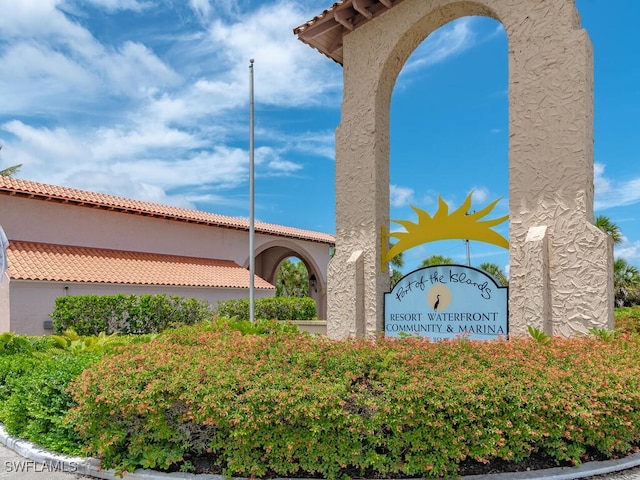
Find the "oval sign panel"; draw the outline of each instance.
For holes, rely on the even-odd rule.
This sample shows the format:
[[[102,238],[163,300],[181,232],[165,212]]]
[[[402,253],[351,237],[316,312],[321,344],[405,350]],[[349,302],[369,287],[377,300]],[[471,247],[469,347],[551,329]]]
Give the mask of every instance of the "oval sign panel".
[[[487,340],[507,337],[508,331],[508,287],[500,286],[492,276],[481,270],[471,267],[456,265],[439,265],[419,269],[403,277],[394,287],[391,292],[385,294],[384,309],[385,335],[391,337],[407,335],[426,337],[433,341],[463,337],[476,340]]]

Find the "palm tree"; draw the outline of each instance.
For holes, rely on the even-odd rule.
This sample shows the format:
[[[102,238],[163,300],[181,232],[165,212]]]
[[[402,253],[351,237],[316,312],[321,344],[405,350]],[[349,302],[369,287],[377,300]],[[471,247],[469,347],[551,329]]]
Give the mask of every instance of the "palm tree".
[[[640,299],[640,270],[636,267],[630,264],[622,258],[619,258],[614,261],[613,269],[614,285],[614,296],[616,307],[632,306],[638,304]]]
[[[391,266],[390,285],[391,290],[403,276],[404,276],[400,270],[404,265],[403,252],[401,252],[392,258],[389,262]]]
[[[497,264],[491,263],[483,263],[478,267],[482,270],[491,275],[503,286],[508,286],[509,282],[508,278],[504,272]]]
[[[18,164],[0,171],[0,176],[12,177],[13,175],[17,173],[22,166],[22,164]]]
[[[640,304],[640,270],[635,266],[630,264],[625,260],[621,258],[614,259],[613,269],[614,289],[614,302],[617,307],[630,306]],[[606,216],[600,215],[596,217],[595,224],[597,227],[611,237],[614,245],[620,244],[623,240],[623,236],[619,227]]]
[[[22,164],[18,164],[13,166],[12,166],[0,171],[0,176],[5,176],[10,177],[17,173],[22,166]],[[0,146],[0,151],[2,147],[3,146]]]
[[[438,265],[453,264],[453,259],[440,255],[432,255],[424,260],[421,265],[421,267],[436,266]]]
[[[620,228],[607,217],[602,215],[596,216],[595,225],[597,227],[612,238],[614,244],[616,245],[621,243],[623,239],[622,234]]]
[[[276,296],[305,297],[309,297],[309,276],[305,264],[301,261],[294,263],[290,259],[286,259],[279,267],[276,279]]]

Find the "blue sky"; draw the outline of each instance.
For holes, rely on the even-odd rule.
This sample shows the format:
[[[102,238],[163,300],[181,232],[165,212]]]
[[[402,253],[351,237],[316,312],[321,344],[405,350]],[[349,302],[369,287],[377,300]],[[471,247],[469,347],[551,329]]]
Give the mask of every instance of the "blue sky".
[[[248,217],[248,176],[249,58],[255,58],[256,219],[334,234],[334,132],[339,122],[342,87],[342,67],[297,40],[292,30],[330,6],[332,1],[178,0],[0,0],[0,145],[0,167],[23,163],[20,178],[242,217]],[[412,55],[396,83],[391,106],[391,218],[415,220],[410,204],[434,214],[439,194],[455,209],[473,189],[475,207],[503,197],[491,217],[508,213],[508,171],[507,41],[502,25],[490,19],[469,16],[449,24],[430,35]],[[595,213],[606,215],[619,225],[626,238],[615,254],[640,266],[640,36],[637,32],[640,2],[633,0],[598,0],[577,0],[577,7],[593,44],[595,69]],[[462,263],[467,262],[464,241],[433,242],[405,253],[405,274],[431,254],[442,254]],[[491,262],[508,269],[507,250],[471,242],[471,265]]]

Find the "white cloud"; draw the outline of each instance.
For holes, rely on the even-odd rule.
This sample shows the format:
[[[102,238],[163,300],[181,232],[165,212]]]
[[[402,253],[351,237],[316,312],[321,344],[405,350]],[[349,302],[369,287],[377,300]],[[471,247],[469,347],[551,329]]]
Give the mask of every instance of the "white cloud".
[[[190,7],[202,21],[206,21],[215,16],[219,17],[224,16],[235,18],[241,16],[240,6],[238,0],[189,0],[189,5]]]
[[[604,173],[605,169],[605,164],[595,163],[594,168],[594,185],[595,191],[594,210],[604,210],[610,208],[635,204],[640,201],[640,178],[634,178],[622,180],[616,180],[606,177]]]
[[[93,19],[87,15],[86,4],[75,0],[0,0],[0,59],[4,67],[0,82],[3,100],[0,106],[0,133],[4,162],[24,164],[20,175],[31,180],[113,193],[121,196],[188,206],[205,198],[225,205],[225,198],[215,191],[228,191],[247,182],[248,154],[246,150],[249,57],[255,57],[255,95],[258,116],[267,104],[282,109],[304,105],[321,105],[330,97],[339,98],[341,87],[341,68],[297,40],[291,30],[321,11],[305,12],[316,0],[304,3],[283,1],[238,15],[242,3],[229,0],[193,0],[183,6],[200,15],[200,27],[173,31],[171,41],[158,40],[162,33],[147,36],[157,43],[142,43],[139,36],[110,43],[92,29]],[[302,171],[305,165],[290,158],[293,153],[334,158],[334,133],[330,131],[283,134],[278,125],[262,124],[257,118],[264,147],[257,150],[258,175],[286,177]],[[146,0],[90,0],[92,5],[111,13],[128,10],[132,18],[152,4]],[[167,50],[157,47],[165,41]]]
[[[20,114],[26,111],[39,113],[67,111],[74,112],[82,105],[85,112],[89,104],[104,103],[105,98],[113,98],[118,95],[133,98],[143,98],[156,92],[161,88],[177,85],[181,80],[179,75],[146,46],[130,40],[118,45],[101,44],[87,28],[65,14],[61,9],[64,5],[58,0],[50,0],[11,2],[11,6],[3,5],[8,0],[0,0],[0,4],[3,14],[0,18],[0,61],[3,65],[3,75],[0,81],[0,87],[9,101],[0,104],[0,113],[7,112]],[[140,10],[146,2],[106,0],[93,1],[106,8]]]
[[[102,56],[93,67],[107,80],[105,83],[110,95],[121,93],[130,97],[143,97],[154,94],[162,87],[176,85],[180,80],[180,76],[168,66],[144,45],[132,42],[127,42],[119,48]]]
[[[227,189],[243,184],[247,178],[248,154],[243,149],[216,146],[207,151],[192,151],[200,142],[184,132],[163,127],[131,132],[123,130],[100,130],[86,137],[81,133],[60,129],[35,128],[18,121],[4,123],[1,128],[15,136],[9,141],[4,142],[3,157],[10,158],[11,164],[22,163],[21,176],[32,180],[100,191],[107,187],[114,194],[152,201],[158,201],[164,197],[149,186],[154,185],[164,190],[205,184],[214,189]],[[274,165],[282,170],[294,168],[292,164]],[[178,149],[181,153],[179,159],[169,153]],[[153,156],[154,150],[158,150],[161,156]]]
[[[300,164],[293,162],[281,159],[277,159],[269,162],[268,167],[276,172],[288,173],[292,173],[299,170],[303,168]]]
[[[124,10],[128,10],[138,12],[153,6],[152,1],[128,0],[81,0],[83,1],[92,4],[109,12],[114,12]],[[77,0],[76,3],[80,3]]]
[[[194,148],[204,146],[203,141],[185,131],[170,128],[165,125],[150,121],[146,124],[142,123],[135,125],[130,124],[125,127],[119,127],[99,129],[96,136],[92,141],[91,149],[96,160],[101,161],[108,161],[112,159],[126,157],[134,159],[147,156],[149,152],[164,149],[171,151]]]
[[[334,95],[340,92],[342,78],[340,68],[333,62],[318,54],[313,54],[309,47],[296,40],[292,33],[292,29],[308,20],[307,15],[296,3],[283,1],[274,4],[266,5],[245,14],[239,22],[230,24],[218,19],[212,23],[209,32],[211,42],[221,54],[220,60],[228,66],[230,74],[226,79],[238,85],[247,85],[247,89],[240,90],[244,93],[248,91],[249,58],[255,59],[254,66],[256,103],[277,104],[281,106],[294,106],[320,104],[325,100],[327,93]]]
[[[263,168],[264,175],[273,176],[284,176],[300,170],[303,168],[300,164],[281,158],[281,154],[276,149],[269,147],[260,147],[255,150],[255,164],[265,166],[266,170]]]
[[[315,156],[323,157],[331,160],[335,160],[335,133],[332,131],[321,131],[317,132],[307,132],[300,134],[291,135],[285,138],[285,148],[291,151],[299,152]],[[282,139],[282,135],[279,131],[264,130],[260,132],[262,138],[266,138],[270,141],[278,141]]]
[[[0,0],[0,10],[2,14],[0,18],[0,35],[6,40],[20,40],[37,38],[41,40],[52,41],[68,46],[75,44],[79,46],[94,43],[92,36],[87,30],[77,23],[70,21],[59,8],[60,0],[22,0],[18,2],[14,0]]]
[[[151,184],[162,186],[165,190],[181,187],[200,185],[207,185],[213,189],[225,189],[235,187],[246,182],[247,177],[248,153],[244,150],[219,146],[210,151],[198,152],[182,160],[166,159],[148,159],[131,162],[125,160],[116,162],[111,168],[117,173],[127,174],[136,179],[143,180]]]
[[[611,184],[609,180],[604,176],[605,165],[600,163],[594,162],[594,186],[596,198],[599,195],[604,195],[608,193],[611,188]]]
[[[618,258],[619,257],[624,259],[631,263],[636,264],[640,261],[640,241],[636,241],[630,242],[625,238],[621,244],[614,247],[615,251],[615,257]]]
[[[212,7],[208,0],[189,0],[189,4],[192,9],[196,12],[198,16],[205,19],[209,17],[212,10]]]
[[[33,114],[60,109],[68,109],[74,105],[85,102],[86,96],[93,97],[97,92],[96,87],[100,81],[98,77],[70,58],[44,46],[21,43],[15,45],[0,55],[0,62],[3,66],[3,74],[0,78],[0,88],[4,93],[0,112],[29,112]],[[76,96],[70,96],[73,91]]]
[[[408,205],[413,199],[414,194],[414,190],[410,188],[406,187],[400,187],[392,184],[390,187],[390,203],[392,207],[403,207]]]
[[[1,129],[10,133],[17,138],[17,142],[13,140],[7,143],[6,153],[10,155],[13,163],[23,163],[25,172],[30,170],[36,175],[40,172],[39,178],[42,173],[48,170],[63,170],[90,157],[90,152],[86,144],[80,141],[70,132],[63,128],[50,129],[46,128],[35,128],[16,120],[0,125]]]
[[[134,198],[155,203],[168,204],[179,207],[186,208],[194,208],[194,205],[182,196],[172,196],[167,194],[163,188],[131,177],[130,175],[106,170],[100,171],[96,171],[80,170],[68,176],[66,180],[66,185],[76,188],[90,191],[106,193],[127,198]]]
[[[489,197],[489,190],[483,187],[473,187],[472,192],[473,190],[472,199],[472,204],[475,204],[482,203],[486,202]]]
[[[453,21],[435,31],[424,40],[416,49],[405,66],[402,72],[409,72],[432,65],[439,63],[470,48],[474,43],[476,39],[475,35],[472,29],[473,17],[464,17]]]

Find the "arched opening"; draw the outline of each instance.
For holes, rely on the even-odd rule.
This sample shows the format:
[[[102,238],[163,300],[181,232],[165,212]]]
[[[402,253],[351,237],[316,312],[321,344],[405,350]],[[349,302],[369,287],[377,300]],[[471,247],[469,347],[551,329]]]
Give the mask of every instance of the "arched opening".
[[[593,77],[592,54],[587,32],[580,27],[580,18],[574,4],[561,0],[539,3],[492,0],[448,0],[388,2],[375,1],[369,6],[347,0],[337,4],[299,29],[309,43],[343,64],[344,93],[340,124],[336,131],[336,253],[329,265],[329,295],[328,335],[335,338],[375,334],[383,329],[383,293],[389,286],[386,240],[390,217],[390,110],[392,95],[406,61],[427,36],[453,20],[467,16],[483,16],[501,20],[508,34],[509,146],[508,162],[509,228],[509,328],[512,335],[525,335],[529,324],[567,337],[597,325],[613,326],[611,279],[612,250],[604,233],[593,226]],[[467,168],[477,176],[484,166],[477,163]],[[449,183],[461,183],[460,167]]]
[[[256,257],[256,274],[276,287],[276,296],[308,296],[316,302],[317,318],[326,319],[326,279],[315,258],[308,252],[283,239],[260,247]]]
[[[464,16],[448,23],[429,34],[410,55],[398,76],[392,93],[390,115],[390,219],[416,221],[416,214],[409,206],[414,206],[433,214],[437,211],[439,194],[452,210],[459,207],[470,192],[474,192],[472,207],[482,208],[492,201],[502,197],[488,219],[509,214],[509,164],[508,46],[506,33],[502,24],[492,18],[481,16]],[[451,263],[475,266],[493,264],[508,273],[509,253],[506,249],[487,244],[462,240],[447,240],[428,243],[404,252],[402,272],[407,273],[421,267],[424,262],[439,256]],[[494,228],[506,238],[510,238],[506,221]],[[400,226],[392,223],[390,228],[402,230]]]

